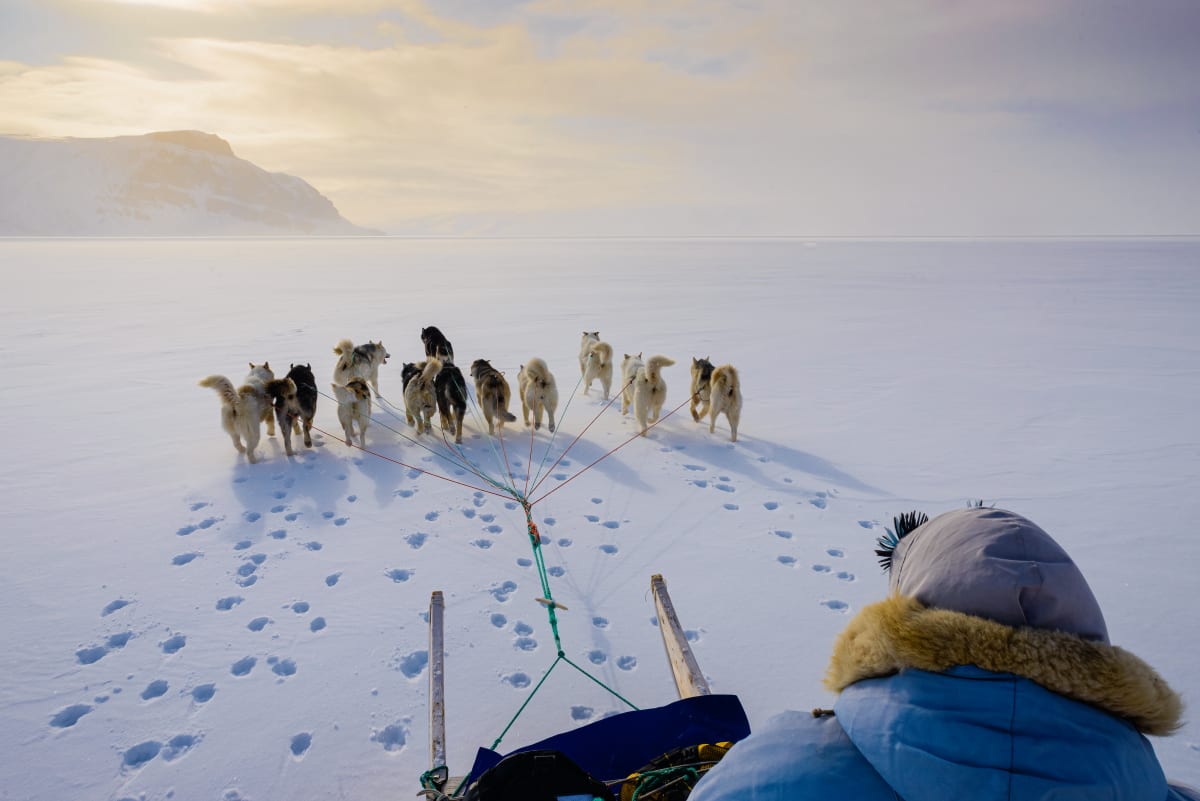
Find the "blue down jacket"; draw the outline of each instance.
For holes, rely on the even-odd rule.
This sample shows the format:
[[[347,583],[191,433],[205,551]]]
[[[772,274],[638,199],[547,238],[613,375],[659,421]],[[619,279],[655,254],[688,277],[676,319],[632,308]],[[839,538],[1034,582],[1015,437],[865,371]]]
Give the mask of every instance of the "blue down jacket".
[[[736,746],[696,787],[689,801],[798,801],[834,799],[928,801],[955,799],[1023,801],[1027,799],[1156,801],[1187,796],[1172,795],[1150,743],[1131,724],[1094,707],[1057,695],[1022,677],[967,666],[936,673],[912,669],[890,677],[861,681],[844,690],[835,706],[836,714],[817,717],[808,712],[783,712]]]
[[[1004,510],[977,508],[946,513],[890,541],[890,597],[862,608],[836,640],[824,686],[840,694],[833,715],[791,712],[779,716],[735,746],[697,785],[689,801],[803,801],[807,799],[1027,801],[1163,801],[1190,797],[1169,788],[1146,734],[1168,735],[1180,727],[1182,700],[1148,664],[1109,642],[1100,608],[1075,565],[1057,544],[1031,521]]]

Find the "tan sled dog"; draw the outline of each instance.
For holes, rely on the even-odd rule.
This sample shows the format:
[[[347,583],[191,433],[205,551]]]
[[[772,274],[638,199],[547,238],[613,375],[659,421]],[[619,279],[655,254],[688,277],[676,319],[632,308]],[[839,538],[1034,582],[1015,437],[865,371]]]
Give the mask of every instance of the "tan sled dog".
[[[221,398],[221,426],[230,437],[236,450],[240,453],[245,453],[250,464],[256,463],[258,459],[254,452],[261,438],[261,424],[265,415],[274,413],[265,383],[257,381],[248,381],[236,389],[227,376],[211,375],[199,381],[199,386],[213,388]]]
[[[359,446],[365,449],[365,433],[371,418],[371,392],[366,380],[359,378],[352,378],[345,385],[331,384],[338,406],[338,418],[345,432],[347,445],[353,445],[354,424],[357,423],[359,435]]]
[[[582,335],[579,356],[579,361],[581,376],[585,375],[591,345],[600,342],[599,331],[589,332],[585,331]]]
[[[665,399],[667,385],[661,374],[662,367],[674,365],[674,360],[662,355],[656,355],[649,358],[643,367],[638,370],[634,383],[634,416],[641,428],[641,434],[645,435],[649,424],[658,422]]]
[[[554,432],[556,427],[555,416],[558,400],[558,393],[555,380],[544,360],[534,357],[520,368],[518,379],[519,392],[521,399],[524,425],[529,426],[531,410],[533,417],[533,426],[535,430],[541,429],[543,409],[547,413],[549,431]]]
[[[511,390],[503,374],[491,366],[487,360],[477,359],[472,363],[471,372],[475,382],[477,401],[488,424],[489,434],[495,435],[495,427],[502,427],[504,422],[515,422],[516,417],[508,411]]]
[[[645,365],[640,352],[636,355],[624,354],[622,365],[622,398],[621,411],[622,415],[627,414],[632,407],[634,394],[634,383],[638,371]]]
[[[586,361],[582,382],[584,386],[584,395],[589,394],[590,386],[594,380],[599,379],[605,400],[609,400],[611,387],[613,370],[612,361],[612,346],[605,342],[601,341],[592,343],[589,347],[589,354]]]
[[[442,362],[435,358],[430,358],[421,365],[420,373],[412,376],[405,386],[403,394],[407,421],[410,425],[416,425],[418,435],[431,431],[431,418],[436,408],[435,387],[435,380],[442,367]]]
[[[713,369],[711,374],[709,415],[710,419],[710,433],[714,432],[718,415],[724,413],[730,425],[731,431],[731,441],[736,442],[742,404],[742,395],[738,373],[732,365],[726,364]]]

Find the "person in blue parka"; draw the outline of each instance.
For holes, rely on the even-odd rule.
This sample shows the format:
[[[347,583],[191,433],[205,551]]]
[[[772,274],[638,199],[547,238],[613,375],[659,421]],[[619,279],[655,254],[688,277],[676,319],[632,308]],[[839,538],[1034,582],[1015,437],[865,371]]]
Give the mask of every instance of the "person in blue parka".
[[[1194,791],[1169,786],[1146,735],[1168,735],[1181,726],[1182,700],[1150,666],[1111,643],[1096,599],[1075,564],[1052,538],[1031,521],[1005,510],[976,507],[947,513],[928,521],[916,514],[901,519],[879,553],[890,574],[890,597],[862,609],[837,639],[824,684],[839,695],[834,710],[782,713],[739,743],[696,786],[689,801],[797,801],[833,799],[928,801],[954,799],[1163,801],[1200,798]]]

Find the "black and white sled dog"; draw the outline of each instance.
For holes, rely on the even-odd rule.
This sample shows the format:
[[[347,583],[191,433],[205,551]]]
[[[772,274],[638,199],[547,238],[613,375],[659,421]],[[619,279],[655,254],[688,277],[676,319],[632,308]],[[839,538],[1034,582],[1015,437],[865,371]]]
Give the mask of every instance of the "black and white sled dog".
[[[261,438],[261,426],[264,420],[269,423],[268,432],[271,436],[274,432],[273,413],[269,388],[275,380],[267,362],[259,367],[250,362],[250,373],[240,387],[235,387],[227,377],[220,375],[210,375],[200,381],[199,386],[213,388],[221,399],[221,426],[230,437],[236,450],[247,455],[248,461],[253,464],[258,461],[255,451]]]
[[[379,397],[378,371],[380,366],[386,363],[390,355],[381,342],[369,342],[355,347],[350,339],[343,339],[334,348],[334,352],[340,356],[334,368],[333,380],[335,384],[346,386],[351,378],[362,378],[369,381],[376,397]]]
[[[410,376],[404,387],[404,398],[407,423],[416,426],[418,435],[431,431],[431,418],[436,407],[435,390],[435,378],[442,368],[442,364],[438,359],[430,358],[422,363],[419,371]]]
[[[598,379],[601,385],[604,399],[608,400],[610,395],[613,371],[612,358],[613,351],[609,343],[601,341],[594,341],[588,347],[588,354],[582,380],[585,395],[589,393],[592,382]]]
[[[634,382],[638,372],[645,364],[640,351],[637,355],[625,354],[622,363],[622,400],[621,411],[622,415],[627,414],[632,406],[634,394]]]
[[[502,427],[504,422],[515,422],[516,417],[508,411],[511,389],[503,374],[490,365],[489,361],[477,358],[471,365],[471,373],[474,379],[478,404],[488,425],[489,434],[494,435],[496,427]]]
[[[452,345],[439,329],[433,325],[422,329],[421,334],[421,340],[425,349],[426,358],[435,358],[442,362],[444,367],[447,363],[453,363],[454,357]]]
[[[286,378],[292,382],[290,388],[285,382],[273,381],[268,386],[274,409],[274,413],[284,440],[285,450],[288,456],[294,456],[291,438],[292,433],[303,434],[304,446],[312,447],[311,430],[316,410],[318,394],[310,364],[299,365],[291,364]]]
[[[332,387],[338,406],[337,412],[339,421],[345,432],[347,445],[353,445],[354,427],[357,424],[360,447],[365,448],[365,432],[369,424],[372,410],[371,399],[371,392],[366,380],[361,378],[351,378],[345,385],[334,383]]]
[[[521,400],[524,425],[530,425],[530,411],[533,416],[533,426],[536,431],[541,428],[543,410],[548,416],[548,427],[551,432],[555,432],[555,416],[558,400],[558,393],[554,377],[543,359],[535,357],[530,359],[526,364],[521,366],[518,377],[518,387]]]
[[[453,430],[456,444],[461,444],[463,425],[468,399],[468,394],[464,378],[460,370],[452,363],[444,363],[435,380],[435,393],[441,427],[445,430]]]
[[[633,401],[634,415],[641,429],[640,433],[644,436],[649,425],[658,421],[664,403],[667,386],[661,372],[663,367],[674,365],[674,360],[662,355],[655,355],[646,360],[645,365],[638,370],[634,383],[634,397]]]

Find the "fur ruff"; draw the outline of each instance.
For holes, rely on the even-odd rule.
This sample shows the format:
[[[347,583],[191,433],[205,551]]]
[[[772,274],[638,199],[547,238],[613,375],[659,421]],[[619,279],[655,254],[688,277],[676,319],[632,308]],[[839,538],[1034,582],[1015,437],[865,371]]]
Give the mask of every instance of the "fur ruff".
[[[973,665],[985,670],[1020,675],[1055,693],[1092,705],[1128,721],[1144,734],[1166,736],[1181,727],[1182,701],[1155,670],[1136,656],[1116,646],[1090,641],[1069,633],[1028,627],[1014,628],[989,620],[949,610],[927,608],[913,598],[896,595],[863,608],[835,641],[834,651],[825,679],[825,687],[835,692],[864,679],[888,676],[910,667],[937,673],[958,665]]]

